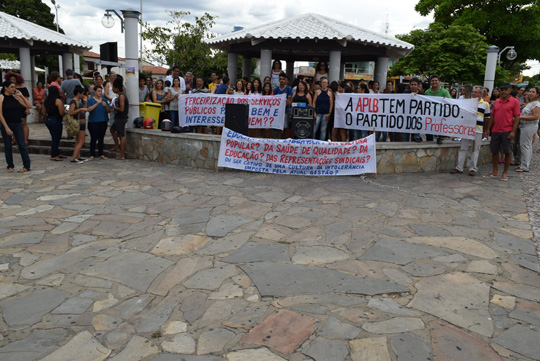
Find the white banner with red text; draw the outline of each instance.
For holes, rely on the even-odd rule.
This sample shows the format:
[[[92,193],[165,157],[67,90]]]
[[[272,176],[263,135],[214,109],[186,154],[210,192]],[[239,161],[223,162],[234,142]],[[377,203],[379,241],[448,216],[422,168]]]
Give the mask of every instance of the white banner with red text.
[[[249,105],[249,128],[258,129],[268,129],[270,128],[282,130],[284,125],[284,121],[286,105],[286,98],[285,94],[273,96],[231,95],[221,95],[200,93],[183,95],[179,96],[179,121],[181,127],[190,126],[216,126],[220,127],[224,126],[225,118],[225,105],[228,103]]]
[[[339,128],[384,131],[403,133],[417,133],[439,135],[469,139],[474,139],[475,135],[478,99],[453,99],[412,94],[358,94],[342,93],[336,95],[335,127]]]
[[[225,128],[222,134],[218,166],[250,171],[266,173],[302,175],[328,176],[339,175],[356,175],[366,173],[376,173],[376,159],[375,136],[371,135],[365,138],[350,142],[327,142],[310,139],[295,140],[291,139],[284,140],[251,138]]]

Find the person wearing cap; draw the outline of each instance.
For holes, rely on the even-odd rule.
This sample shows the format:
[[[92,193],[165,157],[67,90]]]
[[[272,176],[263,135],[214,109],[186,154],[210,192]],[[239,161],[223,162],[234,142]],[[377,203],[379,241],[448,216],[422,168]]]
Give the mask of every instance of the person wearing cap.
[[[448,90],[440,86],[440,80],[438,75],[435,74],[430,76],[430,83],[431,87],[425,91],[425,95],[428,96],[442,97],[447,98],[452,98]],[[426,134],[426,141],[433,141],[433,135],[431,134]],[[443,136],[437,136],[437,144],[442,144]]]
[[[501,146],[505,155],[504,169],[502,174],[500,180],[504,181],[508,180],[507,174],[510,164],[512,156],[512,142],[519,124],[521,112],[519,100],[510,96],[511,86],[507,82],[499,87],[500,98],[494,102],[489,124],[484,130],[484,137],[491,135],[490,149],[492,154],[493,171],[489,175],[485,175],[484,178],[493,178],[498,177],[498,169],[499,153]]]
[[[72,69],[67,69],[65,73],[67,79],[62,82],[61,87],[61,94],[63,94],[65,98],[66,102],[66,104],[70,104],[72,99],[74,98],[74,90],[77,85],[82,86],[81,82],[77,79],[74,78],[74,73]]]

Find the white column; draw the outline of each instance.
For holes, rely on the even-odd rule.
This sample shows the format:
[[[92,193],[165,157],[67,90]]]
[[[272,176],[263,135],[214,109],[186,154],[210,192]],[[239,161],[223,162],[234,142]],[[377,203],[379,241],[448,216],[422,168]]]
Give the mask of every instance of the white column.
[[[64,72],[68,69],[69,69],[73,70],[73,66],[72,53],[63,53],[62,58]],[[65,73],[63,74],[60,75],[65,78]]]
[[[380,91],[382,91],[384,88],[386,84],[387,77],[388,63],[388,58],[386,57],[378,57],[376,62],[375,69],[375,78],[374,80],[379,82]]]
[[[238,76],[238,54],[236,53],[228,53],[228,72],[230,81],[230,85],[235,86],[236,81]]]
[[[59,73],[63,78],[64,74],[63,59],[62,55],[58,55],[58,71]]]
[[[74,53],[73,55],[74,59],[74,72],[83,75],[81,74],[80,63],[80,58],[79,54]]]
[[[31,80],[32,88],[35,87],[38,80],[35,69],[35,56],[31,56]],[[32,93],[30,90],[31,97],[32,99]]]
[[[338,81],[341,67],[341,51],[330,51],[329,64],[329,84],[333,81]]]
[[[126,67],[126,75],[125,79],[126,93],[129,103],[128,122],[127,127],[130,128],[134,127],[133,120],[139,116],[138,87],[138,78],[139,74],[138,67],[138,60],[139,22],[140,12],[133,10],[121,10],[124,18],[125,49]]]
[[[247,77],[246,76],[251,78],[251,58],[248,58],[244,56],[243,58],[242,71],[242,76],[245,77]]]
[[[289,79],[289,84],[293,84],[292,83],[294,79],[294,63],[296,62],[289,60],[287,60],[286,63],[286,74],[288,75]]]
[[[494,88],[495,77],[499,48],[496,46],[489,46],[487,49],[487,56],[485,74],[484,83],[484,87],[489,88],[489,91],[492,92]]]
[[[260,78],[262,82],[266,76],[271,76],[272,56],[272,52],[271,50],[263,49],[262,51],[261,49],[260,62]]]
[[[32,69],[31,71],[32,63],[30,53],[30,48],[24,47],[19,48],[19,53],[20,65],[21,75],[24,79],[24,85],[28,90],[30,94],[30,101],[32,101]]]

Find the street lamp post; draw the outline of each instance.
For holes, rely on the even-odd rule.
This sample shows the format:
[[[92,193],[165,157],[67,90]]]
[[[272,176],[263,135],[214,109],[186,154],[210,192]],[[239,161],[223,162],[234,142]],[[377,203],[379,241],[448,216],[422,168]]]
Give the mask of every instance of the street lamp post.
[[[56,15],[56,27],[58,34],[59,32],[59,27],[58,14],[58,10],[60,7],[60,5],[55,3],[57,2],[55,0],[51,0],[51,4],[52,2],[54,9],[55,7]],[[62,55],[58,55],[59,71],[62,77],[63,75],[63,59]]]
[[[120,19],[121,25],[121,30],[125,35],[125,48],[126,70],[126,76],[125,81],[127,97],[130,103],[128,115],[129,119],[128,123],[128,127],[133,127],[133,120],[139,116],[138,89],[138,40],[139,34],[138,29],[140,12],[132,9],[121,10],[123,16],[121,16],[114,10],[108,8],[102,20],[102,24],[107,28],[114,26],[114,20],[111,14],[112,12]]]
[[[496,66],[500,63],[501,56],[504,51],[509,50],[506,55],[507,59],[512,61],[516,59],[517,54],[513,46],[506,46],[503,50],[499,52],[499,48],[495,45],[487,47],[487,55],[485,75],[484,82],[484,87],[486,87],[492,92],[494,87],[495,79]]]

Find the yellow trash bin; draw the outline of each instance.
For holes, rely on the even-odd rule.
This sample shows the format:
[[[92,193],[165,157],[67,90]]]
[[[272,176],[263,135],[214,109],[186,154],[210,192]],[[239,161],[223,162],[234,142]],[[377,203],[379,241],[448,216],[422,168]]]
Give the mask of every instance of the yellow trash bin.
[[[154,119],[155,121],[154,125],[154,129],[158,129],[159,118],[161,109],[161,104],[150,102],[143,102],[138,104],[140,104],[140,116],[144,117],[144,119],[149,118]]]

